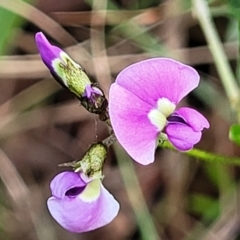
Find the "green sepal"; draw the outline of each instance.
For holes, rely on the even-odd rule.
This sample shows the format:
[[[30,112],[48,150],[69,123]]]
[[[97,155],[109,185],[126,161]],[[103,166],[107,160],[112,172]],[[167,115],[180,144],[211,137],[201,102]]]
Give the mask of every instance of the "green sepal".
[[[158,137],[157,141],[157,145],[163,145],[166,140],[167,142],[168,138],[167,134],[166,134],[162,132],[161,132]]]
[[[83,172],[86,176],[90,177],[97,176],[101,175],[101,174],[103,167],[104,162],[107,156],[107,147],[101,142],[97,143],[92,144],[83,157],[83,158],[80,159],[72,162],[60,164],[59,166],[66,167],[72,167],[75,172]]]
[[[87,85],[91,85],[91,82],[88,76],[83,68],[68,56],[65,52],[61,52],[60,54],[60,58],[55,58],[57,59],[53,60],[52,64],[54,71],[53,75],[56,79],[59,82],[71,92],[78,98],[80,98],[83,96],[85,89]]]

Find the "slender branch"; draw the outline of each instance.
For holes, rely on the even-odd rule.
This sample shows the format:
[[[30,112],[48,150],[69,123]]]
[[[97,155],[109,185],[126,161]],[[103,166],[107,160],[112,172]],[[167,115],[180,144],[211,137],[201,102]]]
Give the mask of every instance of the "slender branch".
[[[115,149],[117,153],[117,158],[119,167],[123,180],[128,196],[135,214],[137,223],[141,234],[141,239],[144,240],[161,240],[160,236],[158,236],[158,233],[154,225],[152,217],[149,211],[140,186],[132,160],[122,151],[118,148],[116,147]]]
[[[194,13],[195,13],[198,19],[201,26],[214,60],[216,67],[230,103],[233,110],[238,111],[239,97],[239,88],[236,81],[233,73],[227,59],[221,42],[215,26],[212,20],[210,10],[208,6],[207,1],[203,0],[193,0]]]
[[[102,142],[106,147],[110,147],[111,145],[117,141],[116,137],[114,133],[111,134],[111,135],[102,141]]]
[[[240,158],[238,157],[230,157],[216,154],[193,148],[192,150],[184,152],[183,153],[187,155],[195,158],[201,160],[213,163],[215,163],[230,164],[240,166]],[[159,147],[170,149],[177,151],[170,143],[166,141],[162,144],[159,144]]]

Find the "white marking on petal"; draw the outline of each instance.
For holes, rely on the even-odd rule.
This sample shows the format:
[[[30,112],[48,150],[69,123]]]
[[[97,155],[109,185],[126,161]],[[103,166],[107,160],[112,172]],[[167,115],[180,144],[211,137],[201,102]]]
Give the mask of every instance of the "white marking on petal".
[[[94,201],[98,198],[99,198],[101,190],[101,180],[99,179],[94,179],[94,180],[88,183],[86,187],[83,191],[79,196],[80,199],[85,202],[90,202]]]
[[[158,131],[162,131],[165,126],[167,122],[167,120],[165,116],[157,109],[153,109],[148,113],[148,117],[150,121],[153,125],[157,127]]]
[[[174,111],[176,107],[175,104],[166,98],[159,98],[157,102],[157,108],[153,109],[148,113],[148,117],[153,125],[157,127],[158,131],[160,132],[163,130],[167,123],[167,117],[171,115]]]
[[[63,68],[62,69],[61,64],[65,64],[58,58],[57,58],[53,60],[52,61],[52,66],[57,75],[60,77],[66,87],[68,87],[67,79],[66,78]]]
[[[169,116],[173,113],[176,107],[177,106],[168,99],[166,98],[160,98],[157,103],[157,107],[160,112],[167,118]]]
[[[81,68],[82,70],[82,68],[79,64],[72,60],[70,56],[66,53],[62,51],[61,53],[60,51],[60,59],[61,59],[63,64],[67,65],[67,60],[66,62],[67,58],[70,62],[71,61],[72,64],[77,68]]]

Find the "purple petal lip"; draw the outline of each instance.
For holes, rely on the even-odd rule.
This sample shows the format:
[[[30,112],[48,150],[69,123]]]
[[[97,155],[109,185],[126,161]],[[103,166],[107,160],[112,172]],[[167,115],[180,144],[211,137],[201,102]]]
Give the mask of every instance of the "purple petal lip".
[[[195,110],[187,107],[182,107],[173,113],[168,119],[169,121],[167,126],[165,130],[168,136],[170,142],[179,150],[183,151],[190,150],[194,145],[200,141],[202,135],[201,131],[205,128],[209,128],[209,124],[206,118],[201,114]]]
[[[62,172],[55,177],[51,182],[50,186],[52,193],[52,197],[48,198],[47,204],[50,212],[54,219],[64,228],[72,232],[84,232],[93,230],[104,226],[109,223],[115,218],[118,213],[119,209],[119,204],[101,183],[100,188],[100,195],[96,199],[88,200],[81,199],[81,195],[84,191],[87,186],[91,182],[84,182],[79,173],[69,172]]]
[[[172,124],[175,123],[182,124],[180,123],[185,124],[187,125],[187,123],[183,117],[176,114],[173,114],[171,115],[167,118],[168,124]]]
[[[45,36],[42,32],[38,32],[35,36],[35,40],[42,59],[45,64],[50,70],[52,72],[54,72],[53,65],[52,67],[52,62],[53,60],[59,58],[60,60],[60,53],[64,51],[53,45],[51,45]]]
[[[75,197],[80,194],[82,193],[85,188],[86,187],[74,187],[72,188],[67,191],[66,190],[65,196],[71,197]]]
[[[99,89],[95,87],[90,84],[86,86],[85,89],[84,94],[83,92],[83,97],[88,97],[86,98],[91,99],[92,95],[96,94],[99,95],[103,95],[103,94]]]
[[[186,122],[188,124],[193,128],[193,130],[197,131],[201,131],[205,128],[209,128],[210,127],[209,123],[205,117],[194,109],[186,107],[182,107],[175,111],[175,113],[181,116]]]
[[[70,189],[80,187],[80,188],[84,188],[87,184],[83,181],[81,177],[79,177],[79,174],[73,174],[72,172],[68,171],[64,172],[63,172],[55,176],[55,177],[51,182],[50,187],[51,193],[52,191],[52,196],[57,198],[62,199],[66,196],[66,191],[67,193]]]
[[[176,148],[181,151],[186,151],[192,149],[194,144],[195,144],[200,141],[202,135],[201,131],[196,132],[190,127],[186,125],[182,124],[168,124],[165,130],[169,140],[175,147]]]

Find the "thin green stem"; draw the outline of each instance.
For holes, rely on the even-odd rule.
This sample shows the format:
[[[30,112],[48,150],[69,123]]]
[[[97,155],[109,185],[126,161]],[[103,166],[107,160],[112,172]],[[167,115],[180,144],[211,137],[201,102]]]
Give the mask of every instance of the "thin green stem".
[[[133,163],[126,153],[125,153],[119,149],[121,148],[115,148],[115,149],[117,153],[117,158],[119,167],[123,180],[130,201],[133,208],[136,219],[141,235],[141,239],[144,240],[161,240],[157,232],[153,222],[152,217],[149,211],[147,206],[143,195],[140,186]]]
[[[218,34],[215,26],[212,19],[210,10],[206,0],[193,0],[194,13],[195,13],[198,19],[208,44],[210,50],[213,56],[214,61],[221,80],[232,108],[234,110],[238,113],[239,95],[239,88],[225,54]]]
[[[192,150],[184,152],[183,153],[195,158],[199,160],[201,160],[213,163],[218,163],[235,165],[240,166],[240,158],[236,157],[230,157],[216,154],[193,148]],[[162,144],[159,144],[159,147],[175,150],[178,151],[167,141]]]
[[[240,83],[240,16],[238,19],[238,51],[237,66],[237,75],[236,73],[237,77],[238,83]]]

